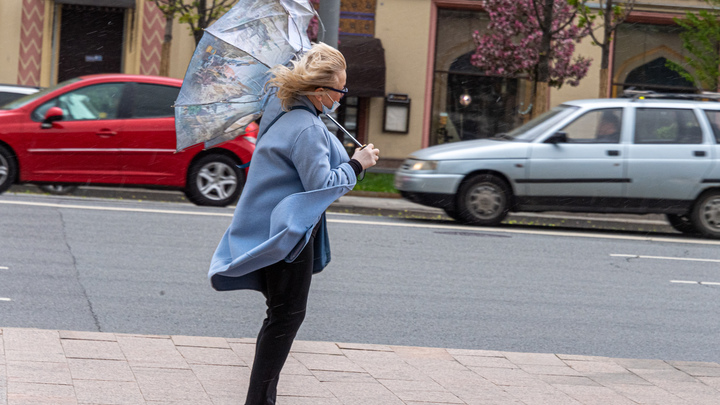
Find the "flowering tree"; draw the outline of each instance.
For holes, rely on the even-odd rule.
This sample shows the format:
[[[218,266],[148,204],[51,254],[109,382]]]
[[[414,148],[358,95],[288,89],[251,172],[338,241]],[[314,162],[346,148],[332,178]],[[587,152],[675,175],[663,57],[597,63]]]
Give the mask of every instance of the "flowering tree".
[[[599,97],[604,98],[608,97],[609,74],[609,60],[610,46],[613,36],[619,25],[625,21],[632,10],[636,0],[626,0],[623,7],[619,6],[615,0],[569,0],[570,4],[578,8],[581,23],[593,23],[600,18],[603,22],[599,27],[599,32],[592,30],[589,32],[594,44],[601,47],[601,58],[599,92]],[[597,9],[592,9],[586,4],[591,1],[599,6]]]
[[[311,20],[307,30],[307,34],[309,38],[312,42],[316,42],[318,37],[319,29],[319,21],[317,16],[314,16]],[[320,0],[310,0],[311,5],[317,10],[320,4]]]
[[[561,87],[565,82],[575,87],[587,73],[591,60],[582,57],[572,58],[575,48],[575,44],[589,33],[590,23],[574,24],[578,9],[571,6],[567,0],[486,0],[485,7],[490,19],[486,33],[475,32],[473,36],[477,49],[470,60],[473,65],[486,71],[486,74],[507,77],[526,75],[534,82],[532,117],[547,110],[547,94],[548,86]]]

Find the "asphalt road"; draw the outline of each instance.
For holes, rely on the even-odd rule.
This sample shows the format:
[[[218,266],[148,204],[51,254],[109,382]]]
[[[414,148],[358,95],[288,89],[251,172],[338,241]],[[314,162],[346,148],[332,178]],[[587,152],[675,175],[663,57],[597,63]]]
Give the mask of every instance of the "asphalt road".
[[[719,242],[666,235],[650,237],[642,233],[600,233],[521,227],[477,228],[458,226],[453,222],[329,214],[333,263],[313,280],[308,316],[297,338],[309,340],[576,354],[692,361],[720,361],[717,339],[720,328],[715,319],[720,308]],[[255,336],[264,314],[263,297],[257,292],[213,292],[205,277],[211,254],[230,220],[232,209],[198,207],[188,204],[4,194],[0,201],[0,326],[134,333],[250,337]]]

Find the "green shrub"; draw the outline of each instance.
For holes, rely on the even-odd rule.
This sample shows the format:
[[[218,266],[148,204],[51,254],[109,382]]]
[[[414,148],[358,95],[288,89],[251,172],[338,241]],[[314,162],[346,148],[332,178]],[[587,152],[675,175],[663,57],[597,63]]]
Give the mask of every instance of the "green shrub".
[[[357,183],[353,190],[356,191],[384,192],[389,193],[398,193],[394,186],[394,174],[382,173],[374,173],[366,172],[365,178]]]

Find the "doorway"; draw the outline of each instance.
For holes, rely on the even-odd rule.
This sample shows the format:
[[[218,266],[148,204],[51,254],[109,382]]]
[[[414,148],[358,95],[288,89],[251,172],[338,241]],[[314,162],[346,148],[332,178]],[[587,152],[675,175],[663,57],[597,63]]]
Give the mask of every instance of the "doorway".
[[[64,4],[61,13],[60,34],[58,64],[58,82],[84,75],[103,73],[120,73],[122,69],[122,64],[125,12],[125,8],[83,6]]]

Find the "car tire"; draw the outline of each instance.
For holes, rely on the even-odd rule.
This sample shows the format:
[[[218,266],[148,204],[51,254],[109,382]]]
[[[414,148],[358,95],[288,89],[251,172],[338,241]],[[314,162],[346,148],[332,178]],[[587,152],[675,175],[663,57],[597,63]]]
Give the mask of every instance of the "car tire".
[[[720,238],[720,191],[714,190],[703,194],[699,197],[694,206],[691,218],[693,224],[698,232],[703,235],[714,238]]]
[[[236,202],[243,188],[245,181],[244,171],[237,167],[237,162],[228,156],[217,154],[211,154],[200,158],[191,165],[188,171],[185,194],[189,200],[197,205],[223,207]]]
[[[698,234],[698,232],[688,215],[666,214],[666,218],[670,225],[676,230],[682,233],[687,234]]]
[[[3,193],[11,187],[17,177],[17,164],[15,160],[15,156],[7,149],[0,145],[0,193]]]
[[[54,184],[46,184],[38,186],[41,190],[47,193],[55,195],[66,195],[74,193],[77,189],[79,187],[74,185]]]
[[[448,216],[454,220],[461,222],[462,220],[458,214],[456,209],[452,208],[449,208],[445,207],[443,209]]]
[[[457,208],[457,214],[462,222],[475,225],[492,226],[501,223],[509,211],[511,195],[510,189],[506,182],[497,176],[486,174],[473,177],[461,185],[458,195]]]

